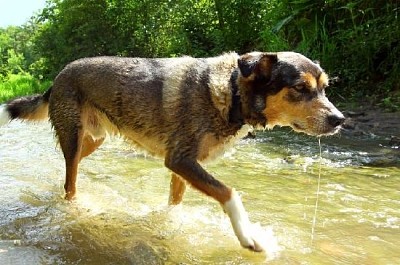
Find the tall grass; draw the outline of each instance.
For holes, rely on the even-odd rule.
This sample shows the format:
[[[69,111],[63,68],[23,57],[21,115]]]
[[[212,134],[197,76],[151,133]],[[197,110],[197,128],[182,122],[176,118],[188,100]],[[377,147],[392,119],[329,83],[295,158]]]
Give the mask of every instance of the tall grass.
[[[48,89],[51,85],[52,81],[45,81],[39,80],[31,75],[26,73],[22,74],[10,74],[3,78],[0,82],[0,103],[2,103],[16,97],[34,94],[42,93]]]

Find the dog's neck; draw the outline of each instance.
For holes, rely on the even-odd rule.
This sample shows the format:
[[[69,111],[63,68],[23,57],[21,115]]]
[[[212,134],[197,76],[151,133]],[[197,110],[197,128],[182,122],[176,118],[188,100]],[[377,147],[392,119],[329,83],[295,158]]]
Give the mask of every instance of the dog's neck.
[[[265,95],[260,95],[260,93],[256,93],[252,90],[247,88],[245,84],[244,84],[238,80],[239,76],[239,71],[240,70],[236,69],[232,72],[230,80],[231,84],[232,100],[232,104],[229,113],[229,122],[242,125],[247,124],[251,125],[255,127],[264,127],[267,125],[267,121],[266,117],[262,113],[262,111],[265,107]]]
[[[232,123],[238,124],[241,126],[245,124],[242,111],[242,104],[238,86],[237,82],[238,72],[237,70],[236,70],[232,72],[230,81],[231,83],[232,102],[231,107],[229,113],[229,122]]]

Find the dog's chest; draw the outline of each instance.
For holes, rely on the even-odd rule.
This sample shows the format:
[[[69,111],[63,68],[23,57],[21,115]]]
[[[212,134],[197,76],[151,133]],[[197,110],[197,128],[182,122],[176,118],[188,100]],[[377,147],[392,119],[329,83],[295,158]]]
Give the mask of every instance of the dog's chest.
[[[216,158],[223,153],[239,140],[248,134],[252,127],[248,125],[244,125],[236,134],[231,136],[225,137],[216,137],[214,134],[208,133],[203,136],[200,141],[197,156],[197,160],[202,161],[208,161],[212,160]]]

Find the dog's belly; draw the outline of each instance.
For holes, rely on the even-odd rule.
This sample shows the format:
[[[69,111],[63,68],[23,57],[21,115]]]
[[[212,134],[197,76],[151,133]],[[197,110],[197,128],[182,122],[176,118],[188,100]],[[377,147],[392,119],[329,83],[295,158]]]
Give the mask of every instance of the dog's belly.
[[[214,159],[221,155],[226,150],[232,147],[235,142],[240,139],[247,135],[250,130],[250,126],[244,126],[237,134],[227,137],[216,137],[212,134],[205,134],[202,138],[198,144],[197,160],[202,162],[206,162]],[[134,145],[139,148],[145,151],[154,156],[163,158],[166,156],[167,150],[164,139],[160,136],[156,137],[152,137],[131,131],[127,130],[128,131],[122,130],[119,132]]]
[[[111,121],[105,114],[99,111],[95,108],[88,105],[83,108],[82,115],[82,120],[84,124],[85,133],[89,135],[94,139],[98,139],[106,137],[106,133],[112,135],[120,135],[136,147],[154,156],[161,157],[165,157],[166,151],[165,144],[165,140],[162,135],[158,133],[155,137],[145,133],[136,132],[128,127],[119,126]]]
[[[142,135],[142,134],[131,131],[121,130],[120,132],[123,137],[124,137],[131,143],[135,146],[147,152],[153,156],[158,157],[164,158],[166,154],[166,148],[164,142],[166,142],[159,138],[161,137],[150,137],[147,135]]]

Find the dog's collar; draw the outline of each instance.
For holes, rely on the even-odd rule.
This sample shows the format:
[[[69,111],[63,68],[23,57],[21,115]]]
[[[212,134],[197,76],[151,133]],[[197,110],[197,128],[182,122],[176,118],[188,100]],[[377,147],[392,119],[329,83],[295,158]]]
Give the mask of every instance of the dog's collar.
[[[229,113],[229,123],[241,124],[240,125],[240,126],[244,124],[244,120],[242,110],[242,106],[241,99],[238,86],[237,83],[238,74],[238,70],[237,69],[232,72],[230,80],[231,86],[232,98],[232,102],[231,107]]]

